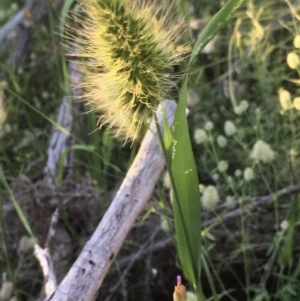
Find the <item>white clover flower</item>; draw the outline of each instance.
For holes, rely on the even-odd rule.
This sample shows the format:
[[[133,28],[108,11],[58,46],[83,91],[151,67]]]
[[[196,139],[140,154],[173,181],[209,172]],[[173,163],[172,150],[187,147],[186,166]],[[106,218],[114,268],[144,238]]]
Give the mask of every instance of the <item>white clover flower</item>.
[[[243,173],[243,176],[245,181],[248,182],[254,179],[254,172],[252,168],[251,167],[247,167],[247,169],[246,167]]]
[[[225,137],[221,135],[220,134],[217,138],[217,142],[220,147],[223,148],[227,146],[227,141],[226,137]]]
[[[217,182],[219,179],[219,174],[218,173],[214,173],[212,176],[212,179]]]
[[[234,107],[234,113],[237,115],[241,115],[243,113],[240,106],[238,105]]]
[[[236,169],[234,174],[235,174],[236,177],[241,177],[242,173],[243,172],[239,169]]]
[[[300,110],[300,97],[295,97],[293,100],[293,105],[296,110]]]
[[[163,185],[166,189],[170,189],[172,188],[171,181],[168,171],[166,171],[163,175]]]
[[[232,207],[236,204],[236,200],[234,196],[230,195],[231,196],[226,196],[225,201],[225,206],[228,207]]]
[[[209,139],[208,138],[206,131],[202,129],[199,128],[195,130],[194,135],[194,139],[196,143],[196,144],[200,144],[205,142]]]
[[[268,163],[274,160],[275,156],[275,154],[270,145],[261,140],[258,140],[254,145],[251,152],[250,157],[252,159],[261,161],[265,163]]]
[[[286,59],[287,63],[288,67],[294,70],[298,68],[300,65],[300,59],[298,55],[294,52],[290,52],[290,54],[289,52]]]
[[[13,13],[14,12],[18,10],[19,8],[18,4],[16,3],[12,3],[10,9]]]
[[[30,59],[33,61],[34,61],[38,58],[37,57],[36,53],[32,52],[30,55]]]
[[[210,121],[207,121],[204,126],[205,130],[210,131],[214,128],[214,124]]]
[[[46,100],[47,98],[48,100],[50,96],[49,92],[45,91],[43,91],[41,97]]]
[[[240,104],[234,107],[234,112],[236,115],[240,115],[247,111],[248,107],[249,109],[249,104],[247,100],[242,100]]]
[[[279,97],[279,99],[282,109],[285,111],[289,110],[294,107],[293,106],[291,99],[291,95],[290,92],[282,88],[281,87],[278,91]]]
[[[295,48],[299,49],[300,47],[300,35],[296,35],[294,38],[293,43]]]
[[[281,222],[280,226],[281,230],[287,230],[289,226],[289,221],[287,220],[285,220]]]
[[[218,161],[218,165],[217,167],[219,172],[225,172],[228,168],[228,162],[223,160],[219,162]]]
[[[235,134],[237,130],[235,124],[231,121],[229,120],[225,122],[224,127],[224,131],[227,136],[231,136]]]
[[[195,106],[200,103],[200,97],[198,93],[193,89],[189,88],[187,92],[187,104],[190,108],[191,107]]]
[[[204,209],[210,210],[214,209],[217,204],[219,201],[219,195],[217,190],[215,186],[210,185],[208,186],[207,186],[203,193],[202,198],[202,205]]]
[[[233,180],[232,176],[227,176],[227,179],[228,183],[232,185],[234,181]]]
[[[261,110],[258,106],[255,110],[255,114],[256,114],[259,119],[261,115]]]
[[[246,100],[242,100],[240,104],[241,109],[242,107],[243,112],[247,111],[249,107],[249,102]]]
[[[206,187],[204,186],[206,185],[200,184],[199,185],[199,191],[201,195],[204,191]]]

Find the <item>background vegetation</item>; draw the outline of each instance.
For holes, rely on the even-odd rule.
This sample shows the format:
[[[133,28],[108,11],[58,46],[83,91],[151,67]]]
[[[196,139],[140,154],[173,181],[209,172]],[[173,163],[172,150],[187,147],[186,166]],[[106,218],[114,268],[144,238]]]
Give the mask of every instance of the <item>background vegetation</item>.
[[[211,300],[298,300],[300,271],[299,252],[299,173],[300,45],[300,6],[296,1],[248,0],[221,33],[204,49],[191,73],[188,92],[189,124],[199,175],[202,206],[202,235],[205,248],[202,261],[204,294]],[[70,6],[52,6],[46,17],[35,24],[28,24],[32,42],[17,62],[10,59],[10,52],[0,52],[0,107],[1,210],[0,215],[0,271],[2,276],[0,300],[37,300],[43,280],[37,263],[32,255],[30,230],[41,244],[45,243],[51,215],[57,206],[61,208],[61,215],[56,238],[52,245],[58,279],[62,278],[104,213],[135,155],[138,143],[130,147],[115,139],[107,128],[95,132],[97,117],[80,102],[72,100],[68,65],[68,61],[60,34],[66,13],[77,8],[70,0]],[[100,292],[99,300],[171,300],[176,274],[180,272],[172,240],[173,229],[168,176],[164,174],[144,214],[137,223],[116,260]],[[55,188],[45,180],[45,169],[50,136],[56,123],[58,109],[65,95],[72,104],[72,113],[75,121],[72,130],[72,142],[62,157]],[[187,15],[186,41],[193,41],[207,22],[222,6],[222,1],[183,1],[178,1],[178,8]],[[3,25],[22,9],[23,2],[3,0],[0,4],[0,24]],[[17,211],[18,206],[25,212],[24,218]]]

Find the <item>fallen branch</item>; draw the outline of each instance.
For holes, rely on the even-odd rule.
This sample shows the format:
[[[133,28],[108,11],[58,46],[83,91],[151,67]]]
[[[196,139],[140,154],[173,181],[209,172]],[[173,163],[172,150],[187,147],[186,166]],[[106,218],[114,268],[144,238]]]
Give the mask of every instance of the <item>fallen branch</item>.
[[[71,100],[65,96],[62,100],[59,110],[58,115],[56,122],[56,127],[55,127],[51,136],[49,145],[47,153],[47,161],[46,165],[44,169],[45,177],[46,182],[50,185],[55,184],[55,180],[57,176],[57,170],[61,159],[64,154],[68,149],[71,143],[71,135],[73,123],[72,107],[75,105],[72,105]],[[70,61],[68,69],[73,98],[76,99],[79,97],[78,92],[75,88],[79,83],[81,79],[81,75],[75,61]],[[67,165],[66,160],[62,163],[66,166]]]
[[[109,208],[92,236],[83,249],[81,253],[61,283],[55,290],[54,294],[46,300],[59,301],[91,301],[95,299],[98,291],[106,275],[113,260],[120,248],[137,218],[144,208],[165,165],[164,158],[159,145],[154,122],[152,122],[151,126],[143,140],[138,153],[123,182]],[[176,106],[173,101],[163,101],[164,107],[167,118],[170,124],[172,123]],[[161,106],[158,111],[158,119],[162,122]]]
[[[28,51],[32,34],[32,28],[34,28],[40,20],[44,20],[46,15],[48,14],[51,9],[59,9],[62,7],[64,0],[26,0],[24,7],[9,20],[4,26],[0,28],[0,55],[8,53],[9,55],[9,61],[13,66],[21,67],[24,63],[26,59],[26,55],[25,55]]]
[[[284,188],[272,194],[251,199],[248,205],[246,205],[238,209],[236,209],[223,215],[224,216],[219,216],[209,220],[203,223],[203,226],[206,227],[215,223],[219,223],[220,221],[224,222],[235,218],[239,216],[243,213],[253,209],[259,206],[265,205],[269,203],[270,201],[274,201],[287,196],[295,194],[300,192],[300,184],[296,184],[298,185],[292,185]]]

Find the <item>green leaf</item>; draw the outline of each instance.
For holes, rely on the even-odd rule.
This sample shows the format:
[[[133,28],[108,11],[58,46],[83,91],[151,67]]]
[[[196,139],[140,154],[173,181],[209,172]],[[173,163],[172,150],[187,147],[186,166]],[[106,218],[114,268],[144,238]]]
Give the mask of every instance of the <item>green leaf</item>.
[[[196,291],[198,300],[204,299],[202,292],[200,279],[201,271],[201,227],[200,212],[201,208],[200,199],[198,175],[190,139],[186,115],[187,95],[187,88],[188,76],[186,76],[180,92],[179,101],[175,116],[173,133],[171,146],[166,140],[164,145],[167,164],[173,188],[174,196],[173,207],[177,249],[182,269],[186,277],[192,284]],[[203,30],[199,36],[196,42],[188,64],[187,70],[189,70],[196,57],[205,46],[220,30],[226,23],[235,11],[241,4],[244,0],[231,0],[217,13]]]
[[[34,236],[29,223],[22,209],[16,199],[14,195],[7,182],[1,166],[0,167],[0,184],[1,182],[9,194],[11,202],[12,202],[21,221],[28,234],[32,237],[34,237]]]
[[[210,21],[204,28],[198,37],[193,49],[188,65],[189,68],[195,60],[197,56],[200,52],[207,44],[221,29],[228,21],[235,11],[239,8],[243,1],[244,0],[232,0],[227,2],[224,6]]]
[[[200,199],[198,175],[190,140],[186,115],[186,100],[187,80],[185,80],[180,93],[179,103],[176,112],[173,133],[173,137],[171,153],[171,174],[173,179],[174,203],[173,201],[177,249],[184,274],[189,279],[196,290],[198,290],[200,285],[201,255],[201,238],[200,231],[201,227],[200,218]]]

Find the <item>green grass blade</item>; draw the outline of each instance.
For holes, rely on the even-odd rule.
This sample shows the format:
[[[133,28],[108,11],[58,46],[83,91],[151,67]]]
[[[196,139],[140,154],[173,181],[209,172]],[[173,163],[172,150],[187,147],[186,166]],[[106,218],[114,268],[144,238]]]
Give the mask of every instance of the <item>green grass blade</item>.
[[[34,237],[34,236],[28,221],[22,209],[19,205],[14,195],[7,182],[1,166],[0,167],[0,181],[7,191],[8,191],[10,199],[13,204],[20,219],[20,220],[22,223],[28,234],[32,237]]]
[[[72,5],[75,3],[75,0],[66,0],[61,11],[60,20],[59,29],[60,27],[60,33],[63,33],[65,26],[67,18],[71,10]]]
[[[180,93],[178,106],[175,115],[172,144],[168,146],[165,143],[167,158],[167,162],[174,193],[174,199],[173,206],[177,248],[182,270],[187,278],[192,284],[197,293],[198,300],[202,300],[200,276],[201,272],[201,226],[200,213],[201,207],[200,202],[199,183],[197,170],[190,139],[186,115],[187,97],[187,84],[188,78],[186,75]],[[235,10],[240,6],[243,0],[231,0],[217,13],[203,30],[196,41],[188,66],[188,70],[199,53],[205,46],[219,31],[226,23],[232,15]]]
[[[176,236],[176,242],[180,260],[184,274],[191,282],[197,291],[200,285],[199,281],[200,277],[200,238],[200,205],[199,184],[196,166],[194,158],[189,135],[185,109],[186,107],[186,97],[187,83],[186,79],[181,90],[179,103],[176,113],[174,125],[171,161],[171,173],[174,183],[174,200],[173,204],[174,210],[174,217]]]
[[[20,102],[24,104],[28,107],[34,112],[38,114],[60,131],[66,135],[71,137],[79,144],[83,145],[81,149],[87,151],[91,152],[92,150],[93,149],[89,146],[83,146],[86,144],[78,138],[61,125],[54,120],[49,117],[40,110],[31,104],[25,99],[15,92],[9,89],[6,90],[12,95],[16,97]],[[121,173],[121,169],[117,166],[109,162],[94,149],[93,155],[98,156],[99,159],[103,161],[106,165],[110,167],[114,170]],[[77,149],[79,149],[79,146],[76,146]]]
[[[205,27],[202,31],[198,37],[193,49],[188,65],[189,68],[195,60],[197,56],[200,52],[207,44],[221,29],[227,22],[233,14],[240,6],[242,4],[243,0],[229,0],[224,6],[210,21]]]

